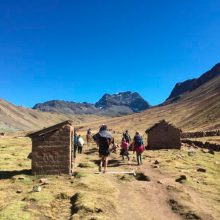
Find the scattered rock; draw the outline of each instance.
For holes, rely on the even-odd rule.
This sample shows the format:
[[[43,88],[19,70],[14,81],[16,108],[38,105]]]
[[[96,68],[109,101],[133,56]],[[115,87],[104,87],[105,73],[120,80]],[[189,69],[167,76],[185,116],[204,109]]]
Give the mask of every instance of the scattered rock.
[[[213,155],[216,153],[212,150],[210,150],[207,152]]]
[[[41,182],[41,185],[45,185],[49,184],[48,179],[44,178],[41,178],[39,181],[40,184]]]
[[[153,168],[159,168],[161,166],[157,165],[153,165]]]
[[[27,157],[28,159],[32,159],[32,153],[29,153]]]
[[[22,193],[22,191],[23,190],[19,189],[15,192],[19,194],[20,193]]]
[[[196,155],[196,152],[194,151],[189,151],[188,154],[188,156],[192,156]]]
[[[141,172],[142,173],[137,173],[135,177],[137,180],[142,181],[151,181],[150,177],[145,175],[145,174]]]
[[[154,164],[159,164],[161,163],[157,160],[155,160]]]
[[[217,161],[215,161],[215,164],[218,165],[220,163]]]
[[[180,177],[175,180],[176,182],[183,183],[187,180],[187,177],[185,175],[181,175]]]
[[[23,176],[19,176],[18,179],[20,180],[24,180],[26,178]]]
[[[210,151],[207,149],[202,149],[201,151],[204,153],[208,153]]]
[[[33,187],[33,192],[40,192],[42,190],[41,186],[37,186],[37,185]]]
[[[202,168],[198,168],[197,171],[200,172],[206,172],[206,169]]]
[[[176,156],[178,159],[182,159],[182,155],[178,154]]]
[[[162,184],[162,182],[158,180],[157,182],[158,184]]]

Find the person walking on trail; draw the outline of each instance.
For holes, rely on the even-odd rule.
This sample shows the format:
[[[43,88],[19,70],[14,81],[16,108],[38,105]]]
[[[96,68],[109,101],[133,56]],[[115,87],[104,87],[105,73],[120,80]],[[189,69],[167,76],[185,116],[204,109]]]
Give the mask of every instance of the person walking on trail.
[[[78,135],[78,153],[81,154],[82,154],[83,144],[84,146],[84,141],[82,137],[80,136],[82,135]]]
[[[122,160],[124,161],[124,157],[127,157],[128,161],[130,160],[129,155],[128,149],[129,147],[129,143],[124,139],[126,138],[122,138],[121,145],[121,150],[120,155],[122,156]]]
[[[107,170],[108,161],[108,157],[110,154],[110,145],[115,143],[111,133],[107,130],[107,126],[106,125],[102,125],[100,128],[99,132],[93,136],[94,141],[96,142],[99,148],[99,154],[100,158],[99,171],[100,173],[102,171],[102,167],[104,164],[104,174]]]
[[[123,137],[129,144],[131,140],[131,138],[129,134],[127,129],[123,134]]]
[[[90,127],[87,131],[86,138],[87,144],[88,146],[92,138],[92,131]]]
[[[136,152],[137,162],[138,165],[141,165],[142,163],[142,154],[144,150],[144,147],[143,140],[139,132],[136,132],[136,133],[133,140],[133,151]]]
[[[73,143],[74,147],[73,151],[74,149],[74,155],[73,153],[74,156],[74,160],[76,158],[76,154],[78,147],[78,136],[76,132],[74,132]]]

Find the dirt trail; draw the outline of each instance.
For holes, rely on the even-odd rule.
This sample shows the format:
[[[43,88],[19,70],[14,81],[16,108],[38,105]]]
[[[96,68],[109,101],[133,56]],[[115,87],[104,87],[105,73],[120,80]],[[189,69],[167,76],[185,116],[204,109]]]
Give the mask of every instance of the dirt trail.
[[[136,180],[127,182],[117,182],[113,176],[108,175],[107,177],[115,184],[119,191],[118,201],[120,209],[119,212],[118,219],[122,219],[126,220],[128,219],[143,220],[143,219],[150,220],[160,220],[161,218],[170,220],[175,219],[182,219],[178,215],[173,212],[168,202],[170,198],[164,185],[157,182],[161,176],[156,175],[152,173],[151,168],[146,169],[146,165],[137,171],[141,172],[144,170],[148,170],[148,172],[144,172],[150,177],[151,181],[140,181]],[[133,171],[133,166],[129,168]]]
[[[124,220],[130,219],[139,220],[156,220],[167,219],[171,220],[186,219],[204,219],[209,220],[213,219],[211,209],[206,209],[204,204],[198,207],[197,203],[201,205],[204,201],[197,192],[193,191],[186,185],[175,182],[175,178],[163,168],[152,168],[152,162],[145,160],[143,165],[139,167],[135,165],[135,161],[130,165],[121,162],[121,158],[119,156],[115,156],[110,162],[108,171],[131,171],[136,170],[136,172],[142,173],[151,178],[150,181],[140,181],[133,178],[129,181],[123,181],[119,179],[121,175],[109,174],[100,174],[106,176],[119,191],[118,196],[119,211],[117,219]],[[89,158],[96,156],[92,153]]]

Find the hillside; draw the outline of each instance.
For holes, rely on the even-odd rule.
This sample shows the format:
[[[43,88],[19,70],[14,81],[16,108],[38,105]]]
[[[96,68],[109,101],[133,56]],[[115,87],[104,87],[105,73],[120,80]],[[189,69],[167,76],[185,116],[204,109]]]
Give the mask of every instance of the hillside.
[[[109,125],[113,129],[119,132],[119,133],[126,129],[133,130],[131,131],[139,130],[143,133],[145,129],[162,119],[165,119],[175,124],[184,130],[207,130],[220,128],[220,72],[219,63],[217,65],[194,81],[193,88],[182,90],[181,95],[180,93],[159,106],[153,107],[142,112],[114,118],[101,117],[99,113],[101,112],[107,115],[120,115],[126,112],[128,113],[132,113],[136,111],[137,106],[139,111],[150,106],[137,94],[129,92],[125,93],[120,93],[113,95],[106,94],[94,105],[86,103],[75,103],[59,101],[51,101],[45,104],[40,104],[35,109],[41,109],[42,111],[18,107],[0,99],[0,130],[8,131],[27,130],[34,130],[69,119],[72,119],[76,125],[83,124],[85,130],[90,127],[97,129],[100,124],[105,123]],[[94,110],[98,112],[94,113],[88,110],[92,108]],[[191,80],[186,84],[190,84]],[[73,111],[70,110],[73,106]],[[41,112],[43,111],[50,111],[48,112]],[[175,92],[170,93],[174,94]]]
[[[104,117],[101,117],[93,115],[89,115],[81,116],[75,115],[61,114],[49,112],[42,112],[40,111],[27,108],[21,107],[16,106],[2,99],[0,99],[0,131],[8,131],[35,130],[69,119],[72,119],[76,125],[87,122],[101,119]]]
[[[220,63],[218,63],[211,69],[203,74],[198,78],[187,80],[183,82],[179,83],[176,84],[170,95],[167,100],[178,99],[176,98],[183,94],[187,92],[190,92],[194,90],[200,86],[204,84],[210,80],[218,76],[220,76]]]
[[[80,114],[91,114],[105,116],[118,116],[122,115],[131,114],[135,112],[139,112],[147,109],[151,106],[136,92],[133,93],[129,91],[110,95],[111,94],[105,94],[99,101],[94,104],[89,103],[85,102],[81,103],[67,101],[57,100],[53,100],[42,103],[39,103],[34,106],[33,109],[37,109],[42,111],[51,112],[56,112],[66,114],[73,114],[71,115]]]
[[[215,77],[205,82],[198,87],[181,95],[177,101],[173,102],[167,102],[162,105],[154,107],[140,113],[135,114],[117,118],[109,119],[105,122],[115,131],[120,133],[126,129],[128,129],[133,132],[138,129],[142,133],[150,126],[162,119],[165,119],[173,123],[179,127],[184,130],[190,131],[197,130],[201,130],[220,129],[220,74],[216,72]],[[93,123],[93,129],[97,129],[99,125],[98,123]]]

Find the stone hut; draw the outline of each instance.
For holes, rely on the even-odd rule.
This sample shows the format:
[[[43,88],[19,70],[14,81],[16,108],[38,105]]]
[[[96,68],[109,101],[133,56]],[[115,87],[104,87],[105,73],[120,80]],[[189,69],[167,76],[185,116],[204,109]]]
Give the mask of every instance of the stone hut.
[[[73,132],[74,130],[72,125],[72,121],[66,121],[33,133],[26,135],[32,139],[32,174],[36,175],[49,174],[70,174],[72,171],[72,146]]]
[[[146,134],[148,135],[148,144],[147,149],[157,150],[158,149],[180,149],[181,147],[181,139],[180,141],[181,134],[181,130],[173,125],[169,123],[164,120],[162,120],[146,130]]]

